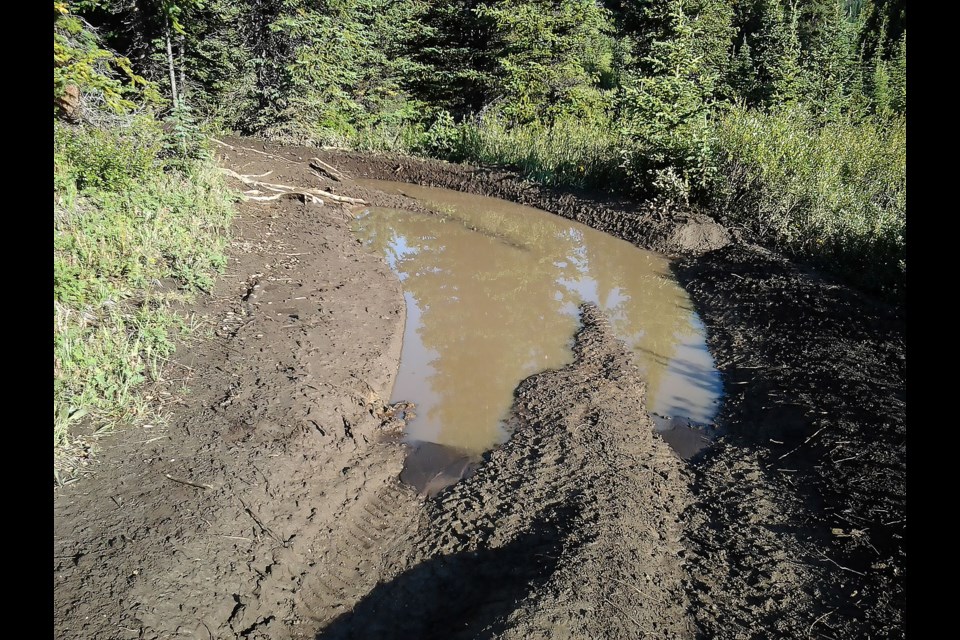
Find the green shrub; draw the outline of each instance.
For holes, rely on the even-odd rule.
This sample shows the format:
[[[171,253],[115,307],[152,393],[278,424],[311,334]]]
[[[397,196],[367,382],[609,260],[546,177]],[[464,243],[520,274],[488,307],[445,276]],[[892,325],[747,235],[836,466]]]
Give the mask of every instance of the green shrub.
[[[572,117],[561,118],[549,127],[537,122],[519,126],[509,126],[504,119],[494,114],[460,124],[456,138],[446,133],[451,148],[443,157],[456,161],[467,161],[499,165],[516,170],[526,177],[546,185],[601,188],[615,190],[626,182],[621,167],[620,141],[607,123],[586,123]]]
[[[91,190],[118,192],[158,170],[160,163],[158,155],[162,147],[163,132],[151,118],[140,118],[135,125],[123,130],[90,128],[76,129],[65,126],[55,126],[54,145],[55,161],[58,165],[58,178],[63,181],[62,188],[66,188],[71,180],[78,191]]]
[[[144,416],[146,409],[136,389],[148,376],[156,379],[162,362],[173,350],[172,333],[184,326],[168,304],[198,290],[208,290],[225,263],[224,253],[233,201],[214,165],[206,158],[165,157],[165,142],[155,121],[144,118],[126,130],[106,130],[55,124],[54,255],[54,445],[65,443],[70,424],[83,415],[103,427]],[[160,282],[177,283],[177,288],[159,288]]]
[[[771,113],[735,108],[716,124],[714,158],[718,171],[710,186],[710,204],[722,222],[747,229],[757,237],[842,274],[863,287],[894,297],[902,293],[905,285],[906,164],[906,135],[904,118],[894,118],[882,124],[869,121],[857,123],[840,121],[820,126],[804,108],[795,105]]]

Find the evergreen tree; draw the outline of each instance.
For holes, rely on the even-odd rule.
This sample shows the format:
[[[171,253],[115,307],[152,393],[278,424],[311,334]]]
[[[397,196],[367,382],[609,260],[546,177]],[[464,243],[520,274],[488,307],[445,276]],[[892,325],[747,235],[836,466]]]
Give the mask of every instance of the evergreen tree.
[[[829,122],[838,120],[849,109],[849,96],[854,76],[858,73],[856,58],[856,24],[847,18],[840,0],[821,0],[808,6],[804,18],[803,37],[806,41],[804,67],[807,93],[806,100],[823,121]]]
[[[729,0],[689,0],[685,4],[685,9],[691,17],[694,34],[693,45],[694,55],[700,58],[700,73],[709,78],[708,82],[716,97],[730,98],[733,93],[731,86],[727,83],[734,39],[737,31],[733,25],[733,10]]]
[[[430,3],[421,18],[420,37],[410,55],[418,68],[408,77],[406,85],[413,93],[437,108],[461,117],[480,111],[494,95],[495,77],[498,66],[498,54],[493,45],[496,28],[494,17],[483,11],[485,3],[478,0],[449,0],[445,2]]]
[[[536,121],[550,123],[563,115],[571,115],[588,120],[597,120],[605,117],[610,100],[601,87],[611,76],[612,49],[611,28],[606,12],[592,0],[502,0],[481,9],[481,15],[492,19],[495,30],[494,42],[499,61],[497,74],[497,102],[500,110],[514,122],[521,123]]]
[[[696,22],[684,12],[684,0],[666,0],[649,7],[647,32],[641,39],[646,51],[622,92],[622,128],[634,145],[634,151],[626,167],[640,189],[654,190],[670,197],[687,199],[692,183],[702,183],[705,179],[705,126],[718,76],[708,68],[697,44]],[[663,17],[661,24],[654,24],[654,17]]]
[[[770,106],[774,104],[795,102],[805,94],[804,80],[800,60],[800,46],[796,13],[792,10],[788,16],[781,0],[757,0],[754,4],[742,7],[736,21],[739,25],[741,36],[749,38],[755,78],[748,94],[743,96],[749,105]]]
[[[759,100],[759,92],[756,65],[753,59],[751,48],[748,41],[748,37],[744,35],[740,44],[733,52],[732,59],[728,69],[727,86],[730,87],[731,97],[743,100],[748,104],[757,104]]]
[[[862,25],[859,35],[859,50],[873,53],[879,44],[888,52],[892,52],[906,30],[906,0],[864,0],[860,13],[862,20]]]
[[[896,52],[891,63],[890,70],[890,91],[891,99],[890,106],[892,110],[898,113],[906,113],[906,105],[907,99],[906,92],[907,88],[906,49],[906,31],[904,31],[896,47]]]
[[[878,47],[872,59],[871,97],[874,111],[879,117],[883,118],[890,115],[892,106],[892,99],[890,83],[890,77],[888,69],[888,64],[883,55],[882,43],[878,43]]]

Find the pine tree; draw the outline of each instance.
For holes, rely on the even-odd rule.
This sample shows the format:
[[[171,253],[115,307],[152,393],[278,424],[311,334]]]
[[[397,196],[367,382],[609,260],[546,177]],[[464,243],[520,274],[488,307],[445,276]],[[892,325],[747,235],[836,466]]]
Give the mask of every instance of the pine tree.
[[[890,106],[893,111],[901,114],[906,113],[907,104],[907,97],[906,93],[907,89],[906,50],[906,33],[905,29],[898,43],[897,42],[896,52],[893,58],[890,69],[890,89],[891,99]]]
[[[421,30],[417,45],[410,53],[418,68],[407,78],[406,85],[413,93],[436,108],[460,117],[480,111],[494,95],[495,77],[498,66],[497,52],[493,44],[496,28],[493,17],[483,12],[485,3],[479,0],[449,0],[445,2],[429,3],[421,19]]]
[[[565,115],[572,115],[585,120],[604,120],[610,99],[601,88],[605,78],[611,75],[612,48],[611,29],[607,13],[592,0],[502,0],[481,9],[481,15],[493,19],[495,31],[493,42],[499,61],[496,76],[496,100],[500,111],[513,121],[519,123],[538,121],[548,124]]]
[[[266,99],[270,118],[260,123],[260,128],[273,135],[313,142],[342,142],[377,124],[384,116],[397,116],[398,111],[412,114],[401,86],[401,76],[410,63],[396,32],[404,30],[402,22],[417,11],[419,4],[411,1],[396,3],[385,0],[326,0],[322,2],[307,0],[282,0],[279,13],[267,26],[268,30],[277,35],[284,50],[269,86],[258,85],[258,90]]]
[[[871,97],[874,111],[879,117],[884,118],[890,115],[891,111],[892,99],[890,83],[890,75],[888,69],[888,62],[884,60],[882,44],[879,44],[873,57],[872,64],[873,67],[871,79]]]
[[[733,25],[733,10],[729,0],[689,0],[683,4],[692,20],[694,55],[700,58],[699,65],[701,74],[708,77],[715,97],[730,98],[733,93],[731,86],[726,81],[728,76],[734,39],[736,35],[736,29]]]
[[[742,100],[749,105],[755,105],[759,103],[760,99],[758,95],[758,82],[756,68],[748,38],[744,35],[740,45],[733,53],[732,60],[729,66],[727,83],[731,90],[731,97]]]
[[[806,77],[807,101],[823,121],[837,121],[849,108],[849,96],[854,76],[858,73],[856,58],[856,23],[845,15],[841,0],[822,0],[808,7],[803,18],[803,36],[806,41],[804,67]]]
[[[756,6],[758,27],[753,39],[753,57],[756,62],[757,88],[755,94],[760,103],[767,106],[798,101],[806,92],[805,83],[800,63],[800,45],[796,11],[791,11],[789,17],[779,0],[759,0]]]
[[[667,0],[650,7],[647,15],[649,31],[640,39],[646,52],[622,89],[622,129],[635,147],[626,168],[640,190],[686,200],[692,187],[706,181],[706,125],[719,76],[704,65],[704,57],[698,54],[696,23],[684,12],[684,0]],[[653,17],[662,17],[662,23],[655,24]]]
[[[858,49],[862,51],[875,52],[878,45],[882,45],[885,51],[892,52],[906,30],[906,0],[865,0],[861,9],[862,25],[859,35]]]

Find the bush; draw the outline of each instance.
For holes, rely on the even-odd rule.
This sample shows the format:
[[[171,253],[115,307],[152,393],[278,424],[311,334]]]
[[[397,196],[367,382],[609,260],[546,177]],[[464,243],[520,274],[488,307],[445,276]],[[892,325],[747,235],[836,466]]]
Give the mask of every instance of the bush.
[[[905,288],[906,134],[903,117],[880,124],[870,121],[858,123],[840,121],[820,126],[804,108],[794,105],[769,114],[736,107],[716,124],[713,158],[719,172],[711,182],[709,203],[723,222],[746,229],[758,238],[848,277],[862,287],[896,298]]]
[[[79,191],[91,190],[96,191],[120,192],[135,182],[141,180],[159,169],[161,163],[158,157],[162,147],[162,131],[153,119],[142,117],[132,126],[124,130],[90,128],[78,129],[60,125],[55,126],[54,148],[57,178],[63,182],[59,183],[62,188],[74,187]]]
[[[600,188],[615,190],[626,185],[626,177],[620,166],[619,139],[607,123],[585,123],[572,117],[562,118],[549,127],[538,122],[510,127],[504,119],[495,115],[488,115],[459,125],[457,134],[449,145],[450,149],[445,155],[446,159],[494,164],[511,168],[531,179],[546,185]]]

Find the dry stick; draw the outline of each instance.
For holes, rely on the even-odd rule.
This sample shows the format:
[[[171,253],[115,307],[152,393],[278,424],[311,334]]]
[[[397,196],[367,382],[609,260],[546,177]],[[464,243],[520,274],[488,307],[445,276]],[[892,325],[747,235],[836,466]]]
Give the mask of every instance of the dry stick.
[[[259,202],[274,201],[279,199],[284,196],[291,195],[302,195],[315,204],[323,204],[323,201],[315,196],[297,191],[286,192],[278,193],[272,196],[256,196],[244,195],[243,198],[249,201],[255,201]]]
[[[646,634],[651,633],[651,631],[643,625],[621,607],[617,605],[610,600],[606,598],[603,600],[618,610],[623,615],[634,623],[640,629]]]
[[[262,522],[258,516],[254,512],[241,498],[237,497],[238,501],[243,505],[244,509],[261,529],[265,533],[270,537],[283,546],[286,547],[289,541],[290,540],[284,541]]]
[[[315,197],[326,198],[336,202],[355,204],[367,204],[367,202],[361,199],[337,195],[322,190],[262,182],[254,179],[250,177],[239,174],[229,169],[221,168],[222,172],[250,186],[262,188],[282,194],[296,193]],[[268,196],[264,199],[275,199],[275,197]]]
[[[824,553],[818,551],[818,554],[825,559],[839,568],[846,571],[862,576],[866,577],[866,574],[844,566],[839,564]]]
[[[164,474],[166,478],[172,481],[202,489],[213,489],[214,487],[210,485],[206,484],[198,483],[188,480],[174,477],[169,474]]]
[[[808,628],[807,632],[807,636],[809,636],[813,629],[815,625],[832,613],[834,612],[831,610],[816,619]]]
[[[310,160],[309,165],[314,169],[328,176],[336,181],[350,180],[351,178],[339,170],[315,157]]]
[[[656,600],[662,603],[666,603],[663,599],[658,596],[644,592],[636,586],[632,584],[619,580],[615,578],[610,578],[614,581],[631,588],[635,590],[639,594],[648,598]]]
[[[279,156],[251,148],[240,146],[233,146],[211,137],[210,139],[214,142],[230,149],[233,150],[239,149],[263,155],[270,158],[287,162],[291,164],[297,164],[295,161]]]
[[[194,369],[188,366],[178,362],[169,359],[162,356],[157,355],[155,357],[169,364],[173,364],[181,367],[190,371],[194,371]]]
[[[793,453],[806,444],[820,433],[828,427],[825,426],[820,429],[807,438],[804,442],[788,452],[779,457],[778,460],[781,460],[789,455]]]

